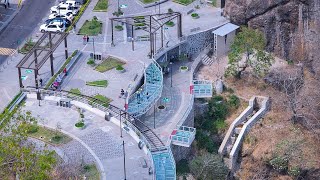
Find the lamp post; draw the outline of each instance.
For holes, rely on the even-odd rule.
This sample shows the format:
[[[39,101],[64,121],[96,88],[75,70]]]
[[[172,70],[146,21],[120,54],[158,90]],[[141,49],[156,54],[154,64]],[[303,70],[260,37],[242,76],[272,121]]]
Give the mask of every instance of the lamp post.
[[[123,157],[124,165],[124,180],[126,180],[126,167],[125,154],[125,145],[124,140],[122,144],[123,148],[123,155],[124,159]]]
[[[123,137],[122,134],[122,120],[121,115],[122,117],[122,111],[120,109],[120,137],[122,138]]]
[[[173,69],[172,71],[173,66],[173,62],[168,63],[170,64],[170,69],[171,83],[171,88],[172,86],[172,77]]]
[[[93,40],[93,54],[94,52],[93,56],[94,62],[96,60],[95,51],[94,38],[92,38]]]

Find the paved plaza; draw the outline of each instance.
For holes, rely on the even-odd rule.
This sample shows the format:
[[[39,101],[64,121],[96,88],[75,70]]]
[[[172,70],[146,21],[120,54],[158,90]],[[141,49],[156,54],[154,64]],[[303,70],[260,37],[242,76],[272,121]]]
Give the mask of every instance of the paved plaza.
[[[80,120],[80,113],[75,109],[56,106],[56,103],[49,101],[42,101],[40,107],[37,100],[27,99],[25,106],[22,110],[31,111],[33,116],[39,118],[39,124],[56,130],[58,124],[61,128],[62,132],[65,132],[77,138],[79,140],[74,140],[66,144],[59,147],[59,149],[63,151],[63,153],[71,162],[75,161],[79,164],[82,160],[86,163],[92,163],[96,161],[94,157],[97,157],[103,166],[106,176],[111,179],[121,179],[123,176],[123,160],[122,141],[125,140],[126,156],[127,176],[131,179],[153,179],[148,173],[148,168],[143,168],[139,159],[142,157],[146,160],[148,165],[150,166],[150,161],[145,153],[139,149],[136,141],[123,130],[123,138],[120,137],[120,128],[109,121],[109,122],[98,116],[87,111],[84,112],[84,121],[86,125],[86,128],[82,130],[77,129],[74,124]]]

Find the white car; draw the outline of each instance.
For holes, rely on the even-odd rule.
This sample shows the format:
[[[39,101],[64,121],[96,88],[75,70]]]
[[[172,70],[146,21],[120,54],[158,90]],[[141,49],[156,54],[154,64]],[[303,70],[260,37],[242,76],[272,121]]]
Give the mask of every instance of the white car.
[[[54,23],[44,24],[41,25],[39,30],[43,33],[47,31],[52,32],[64,32],[65,28],[66,28],[64,24],[62,23],[56,22],[52,22]]]
[[[74,18],[72,13],[70,12],[66,14],[60,14],[56,13],[52,14],[49,15],[49,19],[60,18],[64,19],[68,19],[70,21],[74,20],[72,19]]]
[[[63,3],[61,3],[57,6],[50,7],[52,8],[50,10],[51,14],[57,13],[58,14],[64,14],[62,15],[69,13],[73,13],[71,14],[76,15],[78,13],[79,9],[79,7],[77,6],[70,6],[69,4]]]

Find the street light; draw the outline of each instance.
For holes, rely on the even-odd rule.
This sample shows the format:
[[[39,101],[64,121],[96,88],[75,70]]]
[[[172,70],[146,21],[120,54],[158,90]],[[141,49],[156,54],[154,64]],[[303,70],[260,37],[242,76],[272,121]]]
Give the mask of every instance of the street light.
[[[173,69],[172,71],[173,66],[173,62],[168,63],[170,64],[170,72],[171,76],[170,74],[171,78],[171,88],[172,86],[172,77]]]
[[[125,155],[125,145],[124,140],[122,144],[123,148],[123,154],[124,160],[123,158],[124,164],[124,180],[126,180],[126,168]]]

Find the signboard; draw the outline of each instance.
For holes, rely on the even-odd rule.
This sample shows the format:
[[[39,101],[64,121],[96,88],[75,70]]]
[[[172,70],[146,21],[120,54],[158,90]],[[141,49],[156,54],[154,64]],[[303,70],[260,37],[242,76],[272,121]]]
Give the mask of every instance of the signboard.
[[[166,97],[164,97],[163,99],[163,103],[164,102],[166,103],[170,101],[170,99]]]
[[[23,80],[25,80],[29,77],[27,76],[21,76],[22,81]]]
[[[120,6],[121,9],[127,8],[127,5],[123,4],[121,5]]]
[[[32,73],[33,71],[34,70],[27,69],[25,72],[28,74]]]

